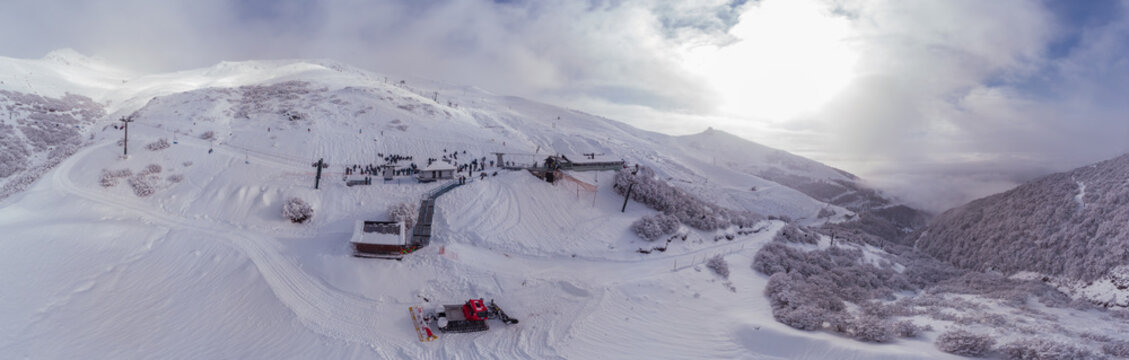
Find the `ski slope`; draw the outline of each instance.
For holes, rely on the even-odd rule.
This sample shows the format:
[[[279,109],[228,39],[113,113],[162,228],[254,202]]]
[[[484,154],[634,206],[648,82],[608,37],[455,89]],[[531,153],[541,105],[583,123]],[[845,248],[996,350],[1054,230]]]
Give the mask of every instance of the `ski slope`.
[[[461,150],[459,162],[503,152],[515,159],[536,160],[550,153],[600,152],[656,168],[674,184],[709,199],[766,213],[802,218],[828,206],[793,189],[711,163],[709,149],[687,150],[676,138],[642,131],[594,116],[476,90],[438,87],[457,107],[424,97],[429,91],[386,84],[379,76],[320,62],[235,62],[180,73],[137,76],[122,86],[92,86],[91,97],[118,105],[91,132],[91,141],[26,190],[0,202],[0,320],[0,358],[553,358],[586,359],[617,358],[869,359],[948,358],[925,339],[874,346],[829,334],[798,331],[774,321],[762,291],[767,279],[749,268],[753,256],[784,224],[779,221],[763,221],[758,232],[715,242],[715,232],[690,231],[686,241],[674,240],[665,252],[641,254],[635,250],[657,245],[640,240],[628,229],[632,221],[655,212],[631,201],[621,213],[622,198],[611,189],[612,172],[573,174],[598,187],[594,194],[562,182],[553,186],[524,172],[493,169],[438,199],[432,245],[399,261],[354,258],[347,244],[354,220],[385,218],[387,206],[416,199],[434,186],[405,179],[347,188],[341,178],[344,165],[377,163],[375,153],[412,155],[417,163]],[[419,343],[407,307],[460,303],[471,297],[493,299],[521,323],[509,327],[493,321],[489,332],[442,335],[438,341]],[[232,86],[285,84],[291,80],[310,83],[285,90],[303,92],[286,101],[270,96],[262,111],[231,117],[247,93]],[[103,170],[130,169],[135,175],[151,164],[160,165],[153,195],[137,197],[126,181],[113,186],[99,185]],[[281,219],[281,203],[291,196],[303,198],[316,209],[311,223],[298,225]],[[121,157],[120,133],[108,125],[130,113],[138,117],[130,127],[129,157]],[[712,256],[723,256],[731,266],[731,278],[723,279],[702,265]],[[313,189],[313,162],[322,157],[331,164],[318,191]],[[278,117],[279,110],[298,109],[309,117],[294,122]],[[143,147],[163,138],[176,143],[154,152]],[[753,184],[763,188],[752,199],[740,191]],[[816,169],[806,176],[841,176]],[[217,134],[211,141],[199,138],[207,130]],[[730,160],[744,155],[721,152]]]

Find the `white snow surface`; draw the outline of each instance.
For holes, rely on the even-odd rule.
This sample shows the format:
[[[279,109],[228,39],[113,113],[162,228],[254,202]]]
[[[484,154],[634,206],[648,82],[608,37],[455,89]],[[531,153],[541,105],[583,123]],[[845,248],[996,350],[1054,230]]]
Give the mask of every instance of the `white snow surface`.
[[[469,88],[427,82],[425,89],[325,61],[226,62],[211,68],[167,74],[136,75],[65,50],[38,60],[0,59],[5,89],[55,96],[72,91],[109,105],[108,115],[93,130],[91,143],[53,169],[30,188],[0,203],[0,358],[414,358],[599,359],[624,358],[865,359],[950,358],[924,339],[874,346],[827,333],[798,331],[774,321],[763,290],[768,278],[749,269],[754,253],[784,225],[778,221],[764,222],[765,231],[714,242],[714,233],[691,231],[687,241],[675,240],[666,251],[643,255],[634,250],[658,245],[640,240],[628,230],[632,221],[655,212],[633,201],[620,213],[623,198],[611,189],[612,172],[574,174],[599,188],[593,195],[567,183],[547,184],[526,173],[488,169],[484,181],[476,177],[438,199],[431,246],[396,261],[352,257],[349,241],[356,220],[386,220],[389,205],[416,201],[436,184],[418,184],[405,177],[347,188],[342,180],[345,164],[383,164],[375,153],[411,155],[417,164],[458,151],[460,164],[501,152],[514,161],[536,161],[551,153],[603,153],[658,169],[671,183],[724,206],[807,219],[829,204],[733,168],[745,161],[749,167],[767,155],[697,147],[696,140],[645,132],[608,119]],[[406,310],[413,305],[458,304],[469,298],[494,299],[521,324],[507,326],[493,321],[489,332],[443,335],[435,342],[419,343]],[[136,175],[152,163],[163,170],[143,177],[156,191],[140,198],[126,181],[105,188],[98,182],[104,170],[130,169]],[[314,206],[314,216],[308,224],[292,224],[280,215],[283,200],[297,196]],[[256,100],[245,117],[236,117],[244,85],[276,85],[285,91]],[[119,117],[135,113],[128,158],[121,156],[120,133],[108,126]],[[717,254],[731,264],[732,291],[702,263]],[[313,190],[314,160],[329,161],[319,190]],[[811,164],[802,174],[839,179],[844,175]],[[163,138],[176,144],[154,152],[143,146]],[[299,120],[284,118],[286,112],[302,112]],[[217,134],[214,140],[199,139],[206,130]]]

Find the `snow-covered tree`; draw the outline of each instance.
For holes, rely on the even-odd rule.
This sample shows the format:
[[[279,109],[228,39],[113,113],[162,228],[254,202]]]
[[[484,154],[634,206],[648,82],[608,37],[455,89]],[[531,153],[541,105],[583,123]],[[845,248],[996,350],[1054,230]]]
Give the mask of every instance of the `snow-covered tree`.
[[[992,270],[1010,274],[1021,271],[1030,271],[1084,281],[1093,281],[1124,265],[1129,257],[1129,227],[1124,226],[1129,220],[1129,186],[1124,186],[1125,174],[1129,173],[1129,154],[1117,158],[1035,180],[1003,193],[976,200],[964,206],[947,211],[936,218],[914,239],[918,247],[929,254],[964,268],[980,271]]]
[[[80,127],[91,124],[105,114],[101,104],[82,96],[67,94],[58,99],[34,94],[0,90],[0,108],[5,109],[6,119],[0,123],[0,199],[27,188],[50,169],[77,151],[83,141]]]
[[[615,175],[613,187],[619,194],[626,194],[628,189],[631,188],[631,199],[646,205],[651,208],[676,218],[683,224],[701,230],[715,230],[732,225],[745,226],[751,226],[763,219],[760,215],[747,211],[742,211],[727,209],[713,203],[706,202],[657,178],[652,169],[645,167],[640,167],[636,173],[624,168]]]

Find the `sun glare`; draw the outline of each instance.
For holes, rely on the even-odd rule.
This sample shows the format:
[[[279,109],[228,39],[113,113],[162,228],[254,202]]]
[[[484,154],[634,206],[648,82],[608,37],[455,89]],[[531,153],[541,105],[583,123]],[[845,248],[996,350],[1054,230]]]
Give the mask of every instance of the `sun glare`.
[[[831,14],[828,9],[811,0],[767,0],[750,8],[740,17],[740,21],[729,33],[739,41],[722,47],[710,46],[691,49],[686,57],[688,68],[705,78],[722,97],[721,110],[725,115],[772,121],[785,121],[816,110],[845,88],[853,76],[852,72],[859,55],[849,42],[854,33],[848,20]]]

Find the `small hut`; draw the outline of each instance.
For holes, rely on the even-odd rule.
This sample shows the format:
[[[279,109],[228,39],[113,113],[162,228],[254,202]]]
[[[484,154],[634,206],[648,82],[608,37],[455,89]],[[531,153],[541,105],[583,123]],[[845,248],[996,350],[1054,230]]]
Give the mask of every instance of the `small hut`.
[[[346,175],[345,181],[347,186],[367,185],[371,185],[371,177],[367,175],[362,175],[356,174],[354,175]]]
[[[353,236],[350,241],[354,249],[354,255],[360,257],[386,258],[399,260],[406,254],[413,250],[407,243],[405,227],[402,222],[386,221],[368,221],[358,220],[355,225]]]
[[[420,169],[417,175],[417,179],[421,182],[430,182],[440,180],[448,180],[453,179],[456,168],[452,164],[441,161],[436,161],[421,170]]]
[[[396,168],[396,164],[385,164],[380,166],[384,180],[387,181],[393,180],[395,174]]]

